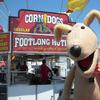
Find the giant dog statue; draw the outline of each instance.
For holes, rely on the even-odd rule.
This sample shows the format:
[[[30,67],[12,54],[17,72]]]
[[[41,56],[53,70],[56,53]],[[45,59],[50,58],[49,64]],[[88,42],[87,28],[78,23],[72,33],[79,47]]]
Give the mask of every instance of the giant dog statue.
[[[67,38],[66,38],[68,53],[71,58],[75,61],[75,64],[70,71],[65,81],[64,90],[61,97],[61,100],[69,100],[70,96],[70,92],[72,85],[73,79],[74,81],[74,100],[100,100],[100,68],[98,63],[99,51],[98,46],[98,42],[96,34],[89,28],[89,25],[93,22],[94,18],[98,19],[99,22],[100,20],[100,12],[96,10],[93,10],[89,12],[83,22],[84,23],[76,23],[76,24],[72,26],[63,24],[57,24],[54,29],[55,33],[56,40],[59,41],[60,41],[62,34],[67,34]]]

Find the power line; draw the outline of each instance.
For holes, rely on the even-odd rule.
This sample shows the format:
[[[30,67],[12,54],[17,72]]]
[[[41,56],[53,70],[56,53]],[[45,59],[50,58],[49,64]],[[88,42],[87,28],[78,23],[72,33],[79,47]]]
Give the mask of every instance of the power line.
[[[60,13],[62,12],[63,4],[63,0],[61,0],[61,2]]]
[[[5,1],[4,0],[4,5],[7,11],[8,17],[10,15],[10,11]]]
[[[29,0],[26,0],[26,8],[28,9],[29,6],[28,1]]]
[[[6,18],[9,16],[7,15],[0,9],[1,14]]]
[[[10,11],[5,1],[1,4],[3,8],[3,9],[0,9],[1,14],[5,17],[1,18],[1,20],[5,20],[6,19],[7,20],[8,20],[8,16],[10,15]],[[5,25],[2,26],[4,26],[3,28],[6,32],[8,30],[7,28],[6,30]],[[5,21],[7,22],[9,21]],[[5,8],[6,9],[4,9],[4,8]],[[0,15],[0,17],[1,17],[1,16]],[[5,19],[4,19],[4,18],[5,18]]]
[[[10,14],[10,11],[5,2],[3,2],[2,5],[2,7],[5,7],[2,9],[0,9],[0,11],[6,19]],[[5,9],[4,10],[4,8],[5,8]]]

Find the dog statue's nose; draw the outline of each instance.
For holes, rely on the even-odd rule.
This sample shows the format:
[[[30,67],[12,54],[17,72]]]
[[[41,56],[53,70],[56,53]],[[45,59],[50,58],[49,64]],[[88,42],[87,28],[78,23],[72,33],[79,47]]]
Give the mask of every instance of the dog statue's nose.
[[[79,57],[81,54],[81,47],[77,45],[75,45],[70,48],[70,52],[73,57]]]

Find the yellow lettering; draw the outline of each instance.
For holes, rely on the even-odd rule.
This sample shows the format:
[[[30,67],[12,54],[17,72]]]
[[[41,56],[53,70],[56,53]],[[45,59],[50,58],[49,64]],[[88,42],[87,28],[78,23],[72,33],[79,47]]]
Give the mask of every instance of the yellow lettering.
[[[30,32],[30,29],[28,28],[14,28],[14,31],[19,32]]]

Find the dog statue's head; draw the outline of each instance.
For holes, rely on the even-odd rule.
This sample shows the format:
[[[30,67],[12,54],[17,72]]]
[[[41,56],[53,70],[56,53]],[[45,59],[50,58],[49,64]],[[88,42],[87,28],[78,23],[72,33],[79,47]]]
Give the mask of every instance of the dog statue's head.
[[[60,41],[61,39],[62,34],[65,34],[66,35],[67,47],[69,56],[74,60],[78,67],[79,71],[83,76],[90,77],[93,73],[95,70],[96,65],[98,60],[98,40],[96,35],[95,32],[94,32],[88,27],[91,23],[95,17],[100,21],[100,12],[96,10],[92,10],[86,17],[83,23],[77,23],[73,26],[62,24],[57,24],[54,29],[55,33],[55,37],[57,41]]]

